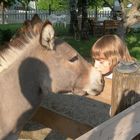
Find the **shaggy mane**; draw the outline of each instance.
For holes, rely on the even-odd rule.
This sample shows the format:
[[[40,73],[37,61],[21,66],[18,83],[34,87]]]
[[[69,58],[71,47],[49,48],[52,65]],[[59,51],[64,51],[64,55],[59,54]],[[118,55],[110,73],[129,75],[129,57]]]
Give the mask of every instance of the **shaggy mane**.
[[[37,23],[37,18],[39,17],[35,18],[35,15],[30,22],[30,20],[26,20],[23,24],[22,26],[15,34],[8,43],[2,46],[0,50],[0,72],[4,69],[6,68],[19,57],[19,53],[20,55],[26,47],[27,48],[26,46],[31,46],[33,45],[28,45],[33,42],[34,42],[36,37],[39,33],[41,30],[42,23],[41,20]],[[35,30],[34,28],[35,26]]]

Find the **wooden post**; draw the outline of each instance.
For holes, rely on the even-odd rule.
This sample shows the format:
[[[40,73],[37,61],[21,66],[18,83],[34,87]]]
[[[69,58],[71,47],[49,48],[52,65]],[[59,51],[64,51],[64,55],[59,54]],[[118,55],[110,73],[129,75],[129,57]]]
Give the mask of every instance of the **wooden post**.
[[[139,101],[140,101],[140,68],[140,64],[136,62],[137,63],[122,63],[115,68],[113,73],[112,90],[111,108],[111,115],[112,117],[132,105]]]

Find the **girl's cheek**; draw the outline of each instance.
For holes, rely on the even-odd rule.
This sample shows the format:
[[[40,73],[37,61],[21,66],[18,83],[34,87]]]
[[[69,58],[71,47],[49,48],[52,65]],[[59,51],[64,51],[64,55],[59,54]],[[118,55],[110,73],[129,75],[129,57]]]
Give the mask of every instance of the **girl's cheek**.
[[[111,70],[110,66],[104,66],[103,68],[102,66],[101,73],[104,75],[108,73],[112,71]]]
[[[99,61],[95,61],[94,66],[94,67],[98,68],[102,66]]]

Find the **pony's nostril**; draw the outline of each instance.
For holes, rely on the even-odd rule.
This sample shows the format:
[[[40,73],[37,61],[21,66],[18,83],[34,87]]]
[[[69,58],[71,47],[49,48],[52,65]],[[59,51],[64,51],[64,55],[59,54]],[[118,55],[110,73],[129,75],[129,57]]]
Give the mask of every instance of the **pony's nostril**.
[[[102,85],[103,83],[104,85],[104,81],[105,82],[103,78],[101,80]]]
[[[92,91],[94,94],[92,95],[96,95],[95,96],[100,94],[100,92],[96,89],[92,89]]]

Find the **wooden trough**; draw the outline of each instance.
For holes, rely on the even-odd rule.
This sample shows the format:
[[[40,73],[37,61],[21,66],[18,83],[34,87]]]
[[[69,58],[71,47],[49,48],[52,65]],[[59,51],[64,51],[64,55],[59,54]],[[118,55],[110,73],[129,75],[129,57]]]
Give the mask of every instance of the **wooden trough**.
[[[92,127],[88,125],[80,123],[60,114],[47,109],[48,108],[42,107],[40,107],[32,119],[32,121],[42,124],[47,128],[51,128],[49,129],[45,129],[44,127],[36,130],[31,131],[23,130],[20,135],[21,138],[27,139],[33,139],[42,140],[50,133],[50,129],[56,130],[61,133],[65,136],[69,137],[73,139],[78,137],[90,130],[92,129]]]
[[[78,122],[60,114],[53,112],[42,107],[40,108],[33,118],[33,120],[45,125],[47,127],[57,130],[66,136],[67,136],[73,139],[80,140],[119,140],[131,140],[131,139],[135,140],[139,140],[140,138],[138,134],[140,133],[140,83],[139,85],[140,74],[139,63],[126,64],[124,63],[120,65],[119,65],[114,69],[113,76],[113,80],[112,95],[110,95],[109,91],[110,89],[111,81],[106,81],[110,85],[108,86],[107,87],[106,92],[102,94],[99,96],[88,96],[88,98],[99,101],[104,103],[111,104],[111,114],[112,118],[106,121],[98,126],[94,128],[92,128],[92,126],[82,123]]]

